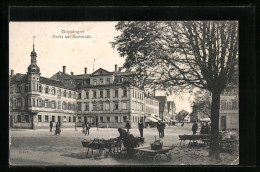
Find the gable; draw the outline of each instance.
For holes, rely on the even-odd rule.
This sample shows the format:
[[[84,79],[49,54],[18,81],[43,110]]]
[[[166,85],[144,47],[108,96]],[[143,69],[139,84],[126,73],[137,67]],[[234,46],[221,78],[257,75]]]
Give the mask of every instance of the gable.
[[[107,71],[101,68],[99,68],[99,69],[94,72],[93,72],[92,76],[106,75],[110,75],[110,72]]]

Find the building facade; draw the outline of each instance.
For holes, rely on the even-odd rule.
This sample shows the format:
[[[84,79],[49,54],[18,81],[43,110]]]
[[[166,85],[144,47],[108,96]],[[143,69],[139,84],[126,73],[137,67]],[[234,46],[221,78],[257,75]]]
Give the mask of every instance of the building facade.
[[[40,69],[37,65],[37,53],[36,53],[33,44],[33,50],[31,53],[31,64],[29,65],[27,74],[18,74],[14,75],[14,70],[11,71],[10,80],[10,92],[9,96],[10,100],[10,127],[21,128],[30,128],[34,129],[41,128],[45,128],[49,127],[51,121],[55,122],[59,122],[61,126],[66,127],[74,126],[75,119],[75,109],[77,94],[76,90],[66,85],[60,81],[55,80],[47,78],[41,76]]]
[[[159,100],[152,97],[147,97],[142,89],[126,84],[129,77],[129,73],[123,71],[115,65],[115,71],[111,72],[105,70],[101,68],[90,74],[87,73],[87,68],[84,69],[84,74],[78,75],[74,75],[72,71],[70,75],[66,73],[66,66],[63,66],[63,72],[59,71],[50,78],[42,77],[36,60],[37,56],[33,44],[33,50],[31,53],[31,64],[29,65],[27,74],[18,74],[14,75],[14,70],[11,71],[10,80],[10,127],[21,128],[30,128],[34,129],[41,128],[49,128],[50,121],[59,122],[62,127],[70,127],[81,126],[83,122],[89,121],[93,126],[104,127],[124,127],[127,120],[129,120],[132,128],[137,128],[139,120],[144,120],[147,115],[159,116]]]

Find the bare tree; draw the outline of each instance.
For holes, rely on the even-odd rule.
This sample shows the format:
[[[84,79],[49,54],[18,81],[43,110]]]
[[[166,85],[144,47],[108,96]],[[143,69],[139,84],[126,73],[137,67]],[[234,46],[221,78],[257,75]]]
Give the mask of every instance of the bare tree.
[[[220,97],[221,92],[231,81],[238,63],[238,23],[235,21],[174,21],[160,22],[155,21],[149,22],[139,21],[120,22],[116,25],[116,29],[122,33],[119,36],[115,37],[115,41],[111,43],[113,48],[116,48],[120,55],[125,58],[124,67],[129,71],[136,71],[132,81],[138,81],[142,85],[151,85],[154,87],[180,91],[177,89],[191,89],[196,87],[210,91],[212,95],[211,116],[211,142],[209,156],[219,159],[219,119]]]

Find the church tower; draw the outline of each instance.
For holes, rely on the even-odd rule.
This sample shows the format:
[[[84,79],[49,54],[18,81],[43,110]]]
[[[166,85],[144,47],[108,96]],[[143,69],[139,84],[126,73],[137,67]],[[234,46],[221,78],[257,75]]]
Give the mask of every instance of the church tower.
[[[40,69],[37,65],[37,53],[35,52],[34,43],[34,38],[36,37],[33,37],[33,49],[30,56],[31,56],[31,63],[28,67],[28,71],[27,73],[28,79],[29,89],[30,93],[32,91],[40,91],[38,90],[39,88],[40,70]]]

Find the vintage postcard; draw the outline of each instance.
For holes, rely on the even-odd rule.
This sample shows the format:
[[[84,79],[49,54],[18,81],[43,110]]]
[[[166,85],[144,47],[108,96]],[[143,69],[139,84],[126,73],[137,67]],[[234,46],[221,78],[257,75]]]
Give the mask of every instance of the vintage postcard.
[[[239,130],[238,61],[239,57],[238,48],[238,21],[116,21],[103,22],[9,22],[9,67],[10,71],[9,80],[9,131],[10,137],[9,161],[11,166],[99,166],[164,165],[239,165]]]

